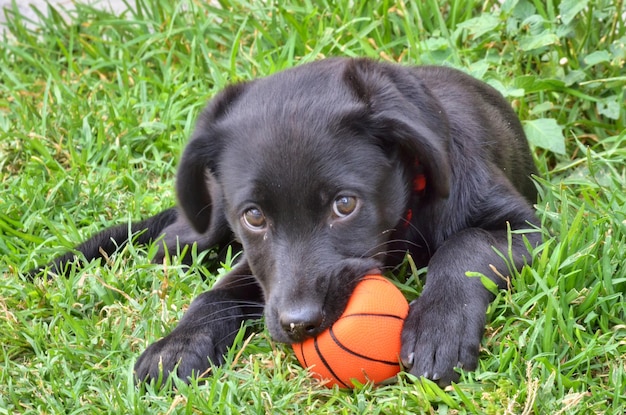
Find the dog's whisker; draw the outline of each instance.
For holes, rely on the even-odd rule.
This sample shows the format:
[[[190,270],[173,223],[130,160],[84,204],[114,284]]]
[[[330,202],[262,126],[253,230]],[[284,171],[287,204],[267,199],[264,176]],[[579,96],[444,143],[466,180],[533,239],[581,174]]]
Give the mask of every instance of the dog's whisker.
[[[223,314],[236,309],[243,307],[257,307],[261,308],[264,307],[264,304],[259,302],[245,301],[232,301],[217,301],[210,303],[213,305],[218,305],[221,307],[219,309],[213,312],[203,314],[202,319],[211,319],[220,314]],[[227,317],[231,317],[230,315]]]
[[[231,279],[227,280],[223,279],[224,277],[221,278],[216,281],[215,284],[219,284],[220,289],[221,288],[246,287],[251,286],[258,285],[258,280],[252,275],[237,275],[237,279]]]
[[[261,302],[242,300],[223,300],[221,301],[215,301],[210,304],[214,305],[218,305],[222,306],[218,312],[222,312],[239,307],[255,307],[257,306],[262,307],[265,305]]]
[[[263,313],[251,313],[249,314],[244,314],[230,315],[218,317],[212,316],[204,316],[196,320],[193,325],[192,323],[187,327],[194,328],[201,327],[205,325],[208,320],[212,323],[216,322],[215,323],[233,320],[233,321],[240,320],[259,320],[263,317]]]
[[[405,217],[401,218],[401,222],[410,229],[417,233],[422,241],[424,242],[424,247],[422,248],[426,248],[429,258],[431,255],[431,250],[429,244],[422,231],[409,221]]]
[[[258,285],[258,283],[255,279],[246,282],[238,281],[221,282],[218,280],[215,284],[219,284],[219,288],[222,289],[227,289],[240,287],[245,288],[243,287],[248,287]]]
[[[372,258],[379,256],[383,256],[388,253],[392,253],[403,252],[403,250],[397,249],[396,250],[380,249],[390,244],[397,243],[403,243],[409,246],[413,246],[417,248],[422,248],[421,244],[405,239],[391,239],[384,242],[379,243],[371,248],[362,255],[361,258],[371,257]],[[375,252],[375,250],[379,250]]]
[[[231,342],[234,336],[239,332],[240,328],[238,328],[236,329],[231,331],[219,339],[217,339],[215,343],[216,345],[220,345],[227,341]],[[227,345],[230,346],[230,343]]]
[[[204,326],[208,322],[215,323],[229,321],[257,320],[259,320],[263,317],[263,313],[243,313],[221,316],[220,317],[218,312],[210,315],[203,316],[195,320],[194,323],[187,326],[191,328],[196,328]],[[239,326],[239,324],[236,325]]]

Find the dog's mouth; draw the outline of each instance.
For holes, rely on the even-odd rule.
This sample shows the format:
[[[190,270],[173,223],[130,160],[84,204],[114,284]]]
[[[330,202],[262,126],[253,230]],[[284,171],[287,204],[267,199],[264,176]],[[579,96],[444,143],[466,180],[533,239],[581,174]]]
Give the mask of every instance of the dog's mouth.
[[[271,336],[276,341],[289,344],[302,342],[308,338],[315,337],[329,328],[341,317],[356,286],[361,279],[368,275],[381,274],[378,264],[373,264],[374,260],[368,261],[359,260],[357,265],[350,261],[334,275],[329,275],[325,293],[317,292],[307,292],[307,295],[298,300],[288,299],[281,304],[270,304],[266,309],[266,323]]]
[[[326,312],[327,308],[323,308],[316,314],[310,314],[312,318],[311,320],[303,322],[290,322],[287,327],[283,326],[284,330],[294,343],[300,342],[308,338],[317,336],[319,334],[329,328],[340,318],[343,313],[343,311],[336,317],[329,318],[328,314]],[[366,272],[355,282],[354,286],[356,286],[359,281],[369,275],[380,275],[381,273],[380,268],[373,268]],[[351,292],[343,307],[337,307],[343,309],[344,311],[354,288],[353,286]]]
[[[319,323],[316,321],[308,321],[303,323],[299,323],[291,322],[287,327],[283,327],[284,331],[289,337],[293,343],[298,343],[308,338],[314,337],[325,330],[325,315],[323,311],[320,315],[320,319]]]

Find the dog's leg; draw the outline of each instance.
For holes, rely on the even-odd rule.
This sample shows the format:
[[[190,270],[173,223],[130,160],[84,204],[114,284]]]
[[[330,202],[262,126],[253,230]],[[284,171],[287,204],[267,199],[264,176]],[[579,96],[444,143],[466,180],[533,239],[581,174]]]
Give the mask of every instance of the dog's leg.
[[[34,277],[45,269],[47,269],[51,272],[60,275],[65,275],[67,271],[67,266],[77,259],[82,259],[89,261],[94,259],[101,258],[105,255],[110,255],[130,241],[135,236],[134,242],[140,245],[150,243],[159,237],[165,228],[179,220],[180,214],[176,208],[170,208],[156,215],[144,220],[131,224],[130,229],[128,224],[122,224],[104,230],[94,235],[79,245],[73,250],[61,255],[44,267],[37,267],[29,271],[28,274],[31,278]],[[78,254],[82,254],[82,258]]]
[[[490,231],[470,227],[452,236],[438,249],[429,262],[425,285],[421,296],[413,302],[403,330],[401,359],[407,371],[417,376],[422,376],[437,381],[443,386],[459,379],[459,375],[454,368],[473,370],[477,367],[479,349],[484,331],[487,307],[494,296],[484,286],[479,278],[466,276],[467,271],[479,272],[488,277],[501,288],[507,288],[507,282],[501,275],[508,275],[507,266],[496,250],[506,257],[509,250],[507,231]],[[520,270],[526,260],[531,261],[521,235],[511,235],[512,266]],[[542,238],[538,232],[525,235],[534,246]]]
[[[263,311],[263,295],[259,284],[251,274],[247,262],[243,261],[217,283],[213,289],[202,294],[195,299],[177,326],[169,335],[150,345],[139,358],[135,365],[135,373],[138,381],[147,381],[158,378],[161,369],[165,379],[176,367],[176,375],[186,381],[193,373],[197,376],[205,373],[211,364],[218,365],[223,362],[227,347],[231,346],[244,320],[261,318]]]
[[[94,235],[68,252],[56,258],[45,266],[35,268],[29,271],[28,275],[33,278],[46,269],[57,275],[65,275],[68,271],[68,265],[77,260],[90,261],[112,255],[126,244],[130,242],[139,246],[150,244],[161,238],[156,256],[153,260],[156,263],[162,262],[167,253],[176,254],[178,250],[196,243],[199,252],[213,248],[223,248],[231,244],[233,237],[225,221],[219,215],[213,226],[204,233],[196,232],[185,216],[181,214],[178,208],[170,208],[156,215],[144,220],[129,224],[121,224],[104,230]],[[192,258],[188,255],[181,259],[186,263],[190,263]]]

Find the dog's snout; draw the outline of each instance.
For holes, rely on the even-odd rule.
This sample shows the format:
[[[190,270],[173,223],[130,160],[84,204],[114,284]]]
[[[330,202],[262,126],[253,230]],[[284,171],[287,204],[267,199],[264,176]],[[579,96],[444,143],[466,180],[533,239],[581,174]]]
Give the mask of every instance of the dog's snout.
[[[299,342],[308,337],[316,335],[320,330],[323,319],[323,314],[320,308],[312,306],[308,307],[301,306],[296,309],[283,311],[280,315],[280,322],[283,329],[294,342]]]

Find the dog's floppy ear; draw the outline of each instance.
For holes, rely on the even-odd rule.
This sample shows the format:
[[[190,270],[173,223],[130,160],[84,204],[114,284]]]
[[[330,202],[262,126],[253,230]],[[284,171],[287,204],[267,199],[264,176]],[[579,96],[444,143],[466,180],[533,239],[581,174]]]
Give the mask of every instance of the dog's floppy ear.
[[[353,91],[358,100],[366,104],[366,113],[354,113],[354,118],[365,118],[365,127],[370,134],[374,134],[386,146],[399,146],[399,150],[413,161],[417,160],[425,168],[427,188],[440,197],[447,197],[449,193],[451,171],[448,151],[449,141],[449,130],[447,118],[443,109],[418,77],[408,68],[385,64],[366,59],[355,59],[349,63],[344,74],[344,79]]]
[[[227,87],[212,99],[200,115],[194,132],[183,153],[177,174],[176,187],[179,204],[187,218],[196,231],[202,233],[206,231],[211,223],[213,204],[210,187],[215,184],[215,179],[218,174],[216,166],[224,145],[224,140],[217,125],[221,119],[228,113],[229,108],[241,95],[246,88],[248,84],[242,83]]]

